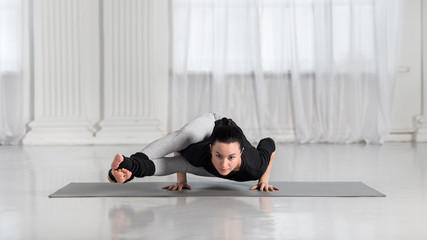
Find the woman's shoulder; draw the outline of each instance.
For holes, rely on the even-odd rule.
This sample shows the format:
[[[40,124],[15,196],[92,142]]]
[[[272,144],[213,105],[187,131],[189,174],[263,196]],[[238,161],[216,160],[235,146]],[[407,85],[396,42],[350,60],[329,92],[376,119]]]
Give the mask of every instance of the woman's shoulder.
[[[259,150],[265,150],[269,152],[270,154],[275,151],[276,147],[275,141],[272,138],[268,137],[259,141],[257,148]]]

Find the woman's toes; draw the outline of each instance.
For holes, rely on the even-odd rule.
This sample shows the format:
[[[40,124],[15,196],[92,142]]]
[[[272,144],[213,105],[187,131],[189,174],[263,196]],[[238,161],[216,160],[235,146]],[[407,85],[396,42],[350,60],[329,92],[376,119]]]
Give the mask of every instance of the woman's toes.
[[[124,174],[124,178],[127,180],[132,176],[132,172],[126,169],[122,169],[122,173]]]
[[[112,173],[115,178],[118,184],[119,183],[123,183],[124,181],[123,173],[120,172],[122,171],[117,170],[113,170]]]
[[[120,154],[116,154],[114,159],[111,165],[112,170],[113,169],[117,169],[122,161],[123,161],[123,156]]]

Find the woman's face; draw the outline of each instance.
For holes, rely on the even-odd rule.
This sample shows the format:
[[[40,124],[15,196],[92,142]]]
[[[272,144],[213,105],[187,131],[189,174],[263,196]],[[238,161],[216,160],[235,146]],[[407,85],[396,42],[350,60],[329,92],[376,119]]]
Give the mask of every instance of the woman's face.
[[[240,149],[240,145],[238,142],[226,143],[215,141],[211,147],[211,153],[212,157],[211,160],[214,166],[219,173],[223,176],[227,175],[233,171],[238,171],[240,167],[241,163],[241,156],[242,152]]]

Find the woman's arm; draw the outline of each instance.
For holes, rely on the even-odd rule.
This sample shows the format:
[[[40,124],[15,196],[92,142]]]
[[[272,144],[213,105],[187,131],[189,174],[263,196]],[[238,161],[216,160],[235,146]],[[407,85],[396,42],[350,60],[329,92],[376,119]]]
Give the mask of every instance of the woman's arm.
[[[177,173],[177,183],[187,183],[187,178],[186,173]]]
[[[186,173],[177,173],[177,182],[176,184],[172,184],[164,187],[162,188],[165,189],[172,191],[177,191],[175,190],[181,191],[182,189],[186,189],[191,190],[191,185],[190,187],[187,183],[187,178]],[[177,152],[175,152],[174,155],[175,156],[176,156],[180,154]]]
[[[277,190],[279,190],[280,189],[274,186],[270,185],[269,184],[269,180],[270,174],[274,160],[275,156],[275,152],[273,152],[270,158],[270,161],[266,171],[260,179],[259,178],[258,184],[252,187],[251,190],[255,190],[258,189],[263,192],[263,191],[267,192]]]

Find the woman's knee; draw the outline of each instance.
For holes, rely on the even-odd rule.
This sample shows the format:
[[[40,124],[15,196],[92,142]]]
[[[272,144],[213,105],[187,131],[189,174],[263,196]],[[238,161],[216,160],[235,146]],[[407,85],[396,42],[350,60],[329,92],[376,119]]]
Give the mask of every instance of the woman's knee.
[[[221,119],[225,117],[223,114],[214,112],[209,113],[211,114],[215,121]]]

